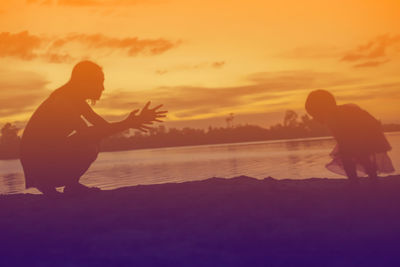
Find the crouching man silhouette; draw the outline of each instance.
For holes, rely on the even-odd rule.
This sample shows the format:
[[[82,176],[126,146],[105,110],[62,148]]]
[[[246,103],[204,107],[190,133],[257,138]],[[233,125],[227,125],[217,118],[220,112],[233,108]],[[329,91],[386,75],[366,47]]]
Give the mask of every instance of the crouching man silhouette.
[[[147,103],[141,111],[133,110],[127,118],[119,122],[110,123],[94,112],[87,102],[89,99],[93,102],[100,99],[103,89],[104,75],[100,66],[90,61],[82,61],[73,68],[70,80],[64,85],[54,91],[35,111],[27,124],[22,136],[20,157],[25,176],[26,188],[35,187],[45,195],[55,195],[60,194],[55,188],[64,186],[64,193],[77,194],[100,190],[96,188],[90,188],[78,182],[80,178],[95,160],[99,152],[99,144],[103,138],[130,128],[146,131],[153,122],[161,122],[161,118],[166,116],[167,111],[159,111],[160,105],[154,108],[149,108],[150,102]],[[91,123],[90,127],[86,122]]]

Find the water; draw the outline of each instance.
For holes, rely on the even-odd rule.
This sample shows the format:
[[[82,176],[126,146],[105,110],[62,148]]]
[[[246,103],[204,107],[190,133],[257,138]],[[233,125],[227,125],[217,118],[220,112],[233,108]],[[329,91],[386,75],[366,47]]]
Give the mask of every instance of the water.
[[[244,175],[262,179],[269,176],[279,179],[289,178],[294,179],[301,179],[315,177],[344,178],[327,170],[323,167],[330,160],[329,154],[336,143],[332,138],[314,138],[310,139],[269,141],[229,144],[151,149],[145,149],[130,151],[100,153],[96,161],[81,179],[82,183],[91,186],[95,186],[105,189],[109,189],[140,184],[149,184],[198,180],[214,177],[223,177],[227,178]],[[22,168],[18,160],[0,161],[0,194],[17,193],[39,193],[36,189],[25,190]],[[386,136],[394,149],[389,153],[396,170],[395,174],[400,174],[400,132],[386,134]]]

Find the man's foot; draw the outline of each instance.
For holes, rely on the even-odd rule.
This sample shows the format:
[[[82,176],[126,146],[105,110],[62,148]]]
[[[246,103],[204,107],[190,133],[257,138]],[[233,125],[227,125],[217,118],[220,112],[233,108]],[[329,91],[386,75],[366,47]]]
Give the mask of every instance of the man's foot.
[[[61,193],[57,191],[55,187],[47,186],[39,186],[36,188],[46,196],[49,197],[58,197],[62,195]]]
[[[101,191],[101,189],[96,187],[89,187],[79,183],[76,183],[76,184],[65,186],[63,192],[64,190],[64,194],[71,195],[82,195],[84,194],[97,192]]]

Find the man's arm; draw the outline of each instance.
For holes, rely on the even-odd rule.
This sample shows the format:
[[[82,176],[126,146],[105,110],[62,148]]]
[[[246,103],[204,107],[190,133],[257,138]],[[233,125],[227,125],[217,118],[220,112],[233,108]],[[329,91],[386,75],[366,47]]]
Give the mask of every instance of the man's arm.
[[[81,113],[84,118],[94,126],[96,126],[107,125],[108,123],[106,120],[99,115],[90,107],[88,103],[85,102],[82,106],[82,108]]]
[[[78,133],[81,138],[85,139],[85,141],[92,141],[97,142],[104,138],[125,130],[129,129],[130,127],[129,123],[126,119],[118,122],[109,122],[99,115],[85,102],[81,110],[81,114],[92,126],[82,129]]]
[[[145,132],[151,128],[147,125],[150,125],[154,122],[163,122],[159,119],[164,118],[167,111],[158,111],[161,105],[151,109],[149,109],[150,102],[149,101],[137,116],[138,111],[140,110],[136,110],[130,113],[130,115],[125,119],[119,122],[109,123],[99,115],[92,110],[90,106],[86,103],[82,110],[82,116],[92,124],[93,126],[80,131],[79,135],[87,141],[92,141],[97,142],[106,137],[131,128],[137,129]]]

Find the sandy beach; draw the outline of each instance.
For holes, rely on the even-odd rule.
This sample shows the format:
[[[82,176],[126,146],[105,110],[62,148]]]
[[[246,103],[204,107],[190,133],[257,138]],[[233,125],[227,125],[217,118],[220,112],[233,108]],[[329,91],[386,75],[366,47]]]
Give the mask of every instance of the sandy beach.
[[[276,180],[270,177],[262,180],[242,176],[230,179],[212,178],[202,181],[127,187],[76,197],[65,197],[58,199],[48,199],[41,195],[21,194],[0,196],[1,236],[0,265],[5,266],[309,266],[399,266],[398,252],[400,240],[399,206],[400,200],[400,175],[381,178],[377,184],[363,178],[358,186],[350,186],[346,179],[327,179],[315,178],[303,180]]]

